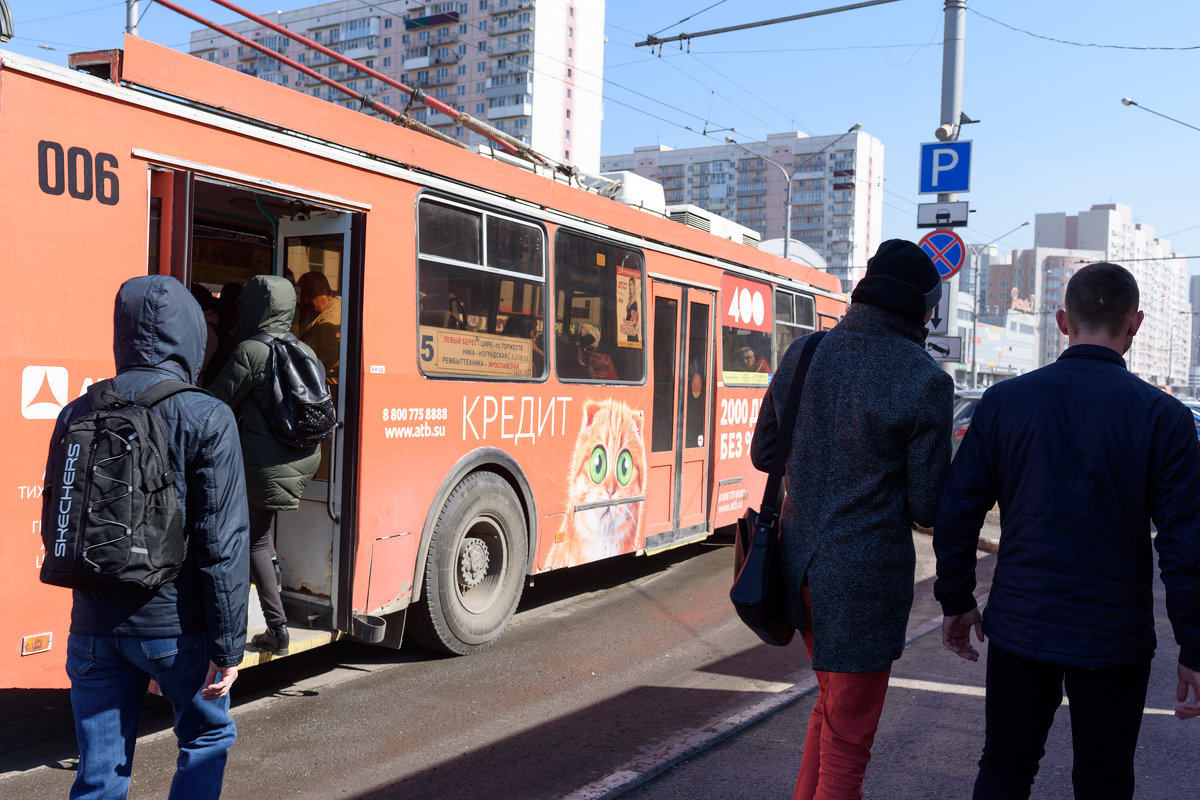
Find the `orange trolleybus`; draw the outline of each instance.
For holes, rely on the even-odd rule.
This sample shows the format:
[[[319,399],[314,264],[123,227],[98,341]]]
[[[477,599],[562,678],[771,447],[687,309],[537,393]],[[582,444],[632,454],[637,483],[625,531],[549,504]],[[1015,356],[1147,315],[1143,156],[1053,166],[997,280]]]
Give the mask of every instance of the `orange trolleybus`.
[[[433,649],[462,655],[494,643],[510,621],[529,575],[623,554],[648,554],[697,540],[734,521],[764,485],[748,459],[749,442],[770,369],[793,337],[834,324],[846,306],[836,278],[579,188],[562,176],[514,165],[129,36],[98,76],[0,52],[0,225],[8,303],[0,320],[1,404],[6,435],[1,508],[6,530],[0,541],[0,686],[65,687],[64,656],[71,593],[39,583],[41,490],[48,439],[61,406],[112,373],[111,304],[121,282],[138,274],[163,273],[212,292],[259,274],[322,274],[333,292],[321,358],[331,370],[340,424],[298,511],[278,514],[276,535],[293,652],[344,636],[397,647],[406,632]],[[249,650],[246,664],[269,657]]]

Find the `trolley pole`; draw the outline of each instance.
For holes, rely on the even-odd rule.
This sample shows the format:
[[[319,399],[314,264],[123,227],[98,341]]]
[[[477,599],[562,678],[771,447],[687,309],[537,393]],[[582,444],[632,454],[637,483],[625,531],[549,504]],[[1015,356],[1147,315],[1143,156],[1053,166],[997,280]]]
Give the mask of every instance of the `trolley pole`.
[[[133,35],[138,35],[138,21],[139,17],[138,8],[138,0],[126,0],[126,11],[127,9],[125,33]]]

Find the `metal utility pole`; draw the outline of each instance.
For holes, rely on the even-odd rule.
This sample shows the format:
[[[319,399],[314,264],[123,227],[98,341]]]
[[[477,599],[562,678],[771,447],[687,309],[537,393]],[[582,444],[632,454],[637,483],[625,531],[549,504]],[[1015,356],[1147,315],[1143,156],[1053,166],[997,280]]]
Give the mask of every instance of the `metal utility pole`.
[[[127,34],[138,36],[138,23],[139,17],[138,4],[138,0],[126,0],[127,17],[125,30]]]
[[[965,22],[966,0],[945,0],[945,16],[941,113],[940,125],[934,133],[938,141],[958,141],[962,117],[962,107],[965,43]],[[957,200],[957,193],[938,194],[938,202],[951,202]]]

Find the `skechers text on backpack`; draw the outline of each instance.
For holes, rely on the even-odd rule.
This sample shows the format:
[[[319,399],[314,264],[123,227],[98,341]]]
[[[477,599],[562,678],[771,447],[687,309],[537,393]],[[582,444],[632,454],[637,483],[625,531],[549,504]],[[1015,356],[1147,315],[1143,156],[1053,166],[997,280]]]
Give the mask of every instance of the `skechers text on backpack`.
[[[330,438],[337,424],[337,415],[327,383],[325,369],[317,359],[308,354],[291,332],[277,338],[265,333],[258,333],[250,338],[267,345],[270,349],[267,365],[267,374],[269,378],[269,394],[264,413],[277,440],[296,449],[308,449]]]
[[[178,380],[163,380],[132,400],[117,394],[110,379],[89,386],[87,393],[92,410],[67,424],[51,448],[44,485],[41,530],[45,553],[40,575],[42,582],[76,589],[95,590],[131,586],[153,589],[174,579],[179,573],[188,549],[183,512],[176,494],[166,426],[152,406],[179,392],[205,390]]]

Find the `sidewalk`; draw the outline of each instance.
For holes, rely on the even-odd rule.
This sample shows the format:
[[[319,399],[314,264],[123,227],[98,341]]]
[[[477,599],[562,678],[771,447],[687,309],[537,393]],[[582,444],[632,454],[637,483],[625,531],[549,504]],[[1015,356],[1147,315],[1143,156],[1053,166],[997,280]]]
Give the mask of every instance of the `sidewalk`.
[[[986,644],[978,664],[964,661],[945,650],[940,641],[940,619],[932,597],[932,579],[918,583],[906,654],[896,664],[863,789],[865,798],[970,798],[982,741]],[[720,732],[701,738],[664,770],[663,765],[617,777],[603,790],[597,786],[571,797],[614,798],[625,800],[733,800],[737,798],[790,798],[802,753],[808,718],[816,698],[815,679],[810,679],[759,706],[773,709],[761,717],[729,721],[732,732],[719,740]],[[1159,648],[1153,667],[1136,762],[1137,798],[1169,800],[1199,796],[1200,773],[1200,721],[1181,722],[1173,717],[1177,649],[1167,622],[1160,583],[1155,585]],[[1069,709],[1060,707],[1031,797],[1039,800],[1072,800]],[[980,554],[980,594],[989,588],[994,558]]]

